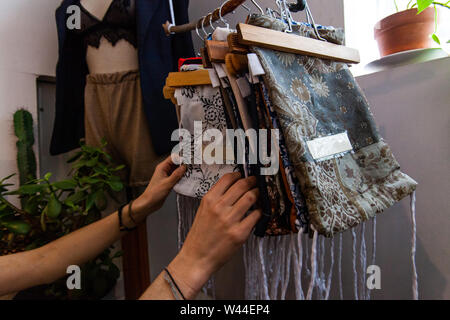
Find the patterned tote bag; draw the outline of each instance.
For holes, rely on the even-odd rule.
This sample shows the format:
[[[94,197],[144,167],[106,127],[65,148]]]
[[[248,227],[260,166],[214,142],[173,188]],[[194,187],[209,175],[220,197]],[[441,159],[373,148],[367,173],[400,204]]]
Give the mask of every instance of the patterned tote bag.
[[[226,159],[223,159],[223,164],[207,164],[202,157],[202,153],[197,154],[200,158],[196,158],[195,147],[203,145],[203,133],[209,129],[215,129],[220,131],[224,139],[227,126],[224,110],[222,97],[219,89],[204,85],[206,86],[197,86],[180,88],[175,91],[175,97],[180,107],[180,128],[187,130],[190,134],[190,140],[182,142],[182,136],[180,143],[188,143],[192,158],[189,165],[188,163],[186,173],[174,188],[178,194],[199,199],[201,199],[220,178],[224,175],[238,170],[238,165],[225,164]],[[201,125],[198,132],[195,131],[195,122]]]
[[[302,192],[306,198],[310,221],[314,229],[321,234],[329,237],[353,227],[381,212],[414,191],[417,183],[408,176],[400,171],[400,167],[387,144],[379,134],[365,96],[353,77],[346,64],[317,58],[287,53],[253,46],[251,50],[257,54],[266,73],[264,78],[274,110],[277,115],[295,173],[300,182]],[[278,20],[263,16],[252,15],[247,23],[259,26],[283,31],[286,25]],[[343,31],[332,28],[320,28],[319,33],[328,41],[338,44],[343,44]],[[295,32],[300,35],[314,38],[313,28],[303,25],[296,25]]]

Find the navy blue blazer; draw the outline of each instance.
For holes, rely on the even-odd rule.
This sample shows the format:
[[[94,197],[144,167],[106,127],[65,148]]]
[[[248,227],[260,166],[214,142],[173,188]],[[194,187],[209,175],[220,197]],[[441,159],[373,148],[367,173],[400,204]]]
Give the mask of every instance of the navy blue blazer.
[[[167,0],[136,0],[137,28],[139,60],[143,103],[149,126],[155,152],[160,155],[169,153],[173,145],[171,141],[171,133],[178,127],[175,109],[170,101],[164,99],[162,91],[168,72],[176,71],[178,58],[195,56],[190,33],[167,36],[161,26],[170,18],[169,4]],[[59,56],[56,71],[56,96],[55,119],[50,150],[51,155],[60,154],[79,147],[79,140],[84,137],[84,92],[88,70],[86,59],[86,49],[82,37],[66,29],[67,11],[68,6],[79,4],[79,0],[64,0],[56,12],[56,19],[58,32]],[[188,22],[188,12],[189,0],[173,0],[177,24],[183,24]]]

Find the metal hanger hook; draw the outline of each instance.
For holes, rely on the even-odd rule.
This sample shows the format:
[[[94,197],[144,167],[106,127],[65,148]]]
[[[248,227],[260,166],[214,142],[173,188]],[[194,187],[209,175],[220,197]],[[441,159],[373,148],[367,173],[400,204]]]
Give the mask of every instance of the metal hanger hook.
[[[199,38],[203,41],[204,41],[204,38],[202,38],[199,32],[198,23],[197,21],[196,28],[196,33]]]
[[[241,5],[244,9],[248,11],[248,14],[251,14],[251,9],[247,6],[245,4],[241,4]]]
[[[202,30],[207,38],[208,34],[209,35],[206,31],[204,27],[204,23],[206,18],[208,15],[207,15],[203,17],[201,25]]]
[[[286,16],[285,15],[284,9],[282,5],[282,1],[280,0],[276,0],[275,2],[278,8],[279,12],[278,12],[281,19],[282,19]]]
[[[217,29],[213,26],[213,20],[212,22],[213,13],[215,12],[213,12],[211,13],[210,14],[209,18],[210,26],[213,30]]]
[[[224,1],[226,2],[223,2],[219,9],[219,16],[220,20],[224,23],[227,29],[229,29],[230,28],[228,22],[223,18],[222,13],[223,6],[227,3],[228,3],[228,1]]]
[[[283,7],[285,13],[285,17],[284,17],[288,24],[288,29],[285,30],[285,32],[289,33],[293,32],[293,28],[292,28],[294,19],[293,21],[293,19],[290,10],[286,1],[287,0],[282,0],[281,4]]]
[[[309,18],[311,22],[311,24],[314,30],[314,32],[318,40],[325,41],[327,40],[320,36],[319,32],[314,20],[313,16],[309,7],[308,3],[306,2],[305,10],[307,15]]]
[[[258,9],[262,15],[264,15],[264,11],[260,5],[255,1],[257,0],[251,0],[251,1]]]

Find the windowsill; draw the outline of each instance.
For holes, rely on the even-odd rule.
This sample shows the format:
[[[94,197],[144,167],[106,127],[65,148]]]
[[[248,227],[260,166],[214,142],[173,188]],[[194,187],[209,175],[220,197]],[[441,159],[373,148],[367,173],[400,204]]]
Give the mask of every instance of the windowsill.
[[[450,57],[448,53],[442,49],[438,48],[432,48],[426,49],[413,50],[390,55],[380,59],[372,62],[362,67],[350,68],[352,74],[356,77],[362,76],[383,71],[407,65],[417,64],[439,59],[446,58]]]

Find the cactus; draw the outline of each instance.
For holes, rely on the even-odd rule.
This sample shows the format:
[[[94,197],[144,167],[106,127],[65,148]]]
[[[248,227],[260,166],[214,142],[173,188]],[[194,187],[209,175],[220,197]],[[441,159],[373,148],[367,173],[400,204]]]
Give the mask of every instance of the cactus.
[[[36,178],[36,160],[33,148],[34,143],[33,120],[31,113],[24,109],[20,109],[14,113],[14,130],[18,140],[16,144],[17,148],[17,163],[19,174],[20,186]]]

